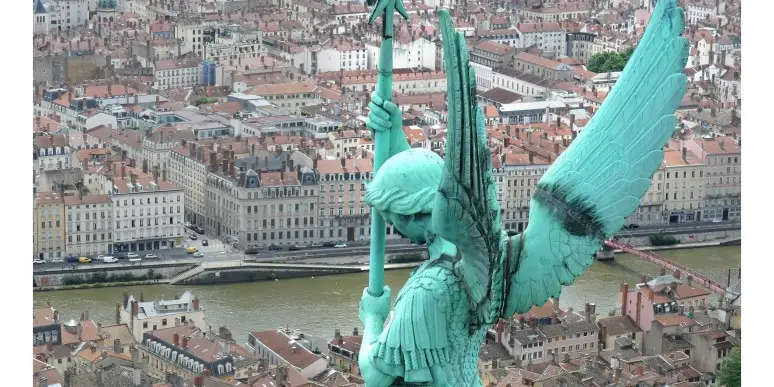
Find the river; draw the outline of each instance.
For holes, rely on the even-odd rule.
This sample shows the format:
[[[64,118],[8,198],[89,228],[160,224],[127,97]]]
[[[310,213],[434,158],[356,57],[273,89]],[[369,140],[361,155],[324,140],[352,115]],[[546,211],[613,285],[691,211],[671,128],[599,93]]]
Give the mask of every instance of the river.
[[[367,273],[353,274],[264,282],[188,287],[199,297],[206,312],[207,323],[213,327],[228,326],[238,343],[246,341],[248,332],[289,326],[301,330],[311,336],[329,339],[337,327],[346,335],[356,326],[362,329],[357,316],[359,298],[367,282]],[[619,300],[619,284],[624,281],[635,284],[643,274],[658,275],[661,269],[627,254],[617,254],[614,262],[596,262],[572,285],[564,288],[560,298],[560,306],[565,309],[570,306],[581,311],[585,302],[596,302],[598,314],[605,315],[614,308]],[[115,303],[121,299],[124,288],[102,288],[98,289],[34,292],[35,306],[44,306],[48,299],[65,319],[76,318],[84,311],[88,311],[92,320],[106,324],[114,323]],[[741,262],[741,246],[660,251],[663,256],[725,283],[728,269],[739,267]],[[141,288],[146,300],[172,298],[186,289],[182,286],[162,285],[150,285],[125,288],[139,298]],[[386,271],[385,281],[393,290],[393,297],[408,278],[410,270]]]

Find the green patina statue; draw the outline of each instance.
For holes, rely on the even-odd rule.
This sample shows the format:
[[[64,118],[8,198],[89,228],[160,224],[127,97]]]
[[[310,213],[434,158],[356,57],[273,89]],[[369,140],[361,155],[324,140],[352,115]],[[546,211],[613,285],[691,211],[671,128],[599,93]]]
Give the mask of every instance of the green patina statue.
[[[463,36],[455,31],[448,11],[441,11],[440,17],[449,94],[446,160],[426,149],[410,149],[402,130],[400,111],[379,86],[372,96],[368,126],[376,135],[377,152],[386,152],[387,160],[379,166],[365,199],[374,210],[374,219],[392,224],[399,232],[416,243],[427,244],[430,258],[413,273],[395,299],[393,318],[388,322],[391,292],[383,283],[383,270],[372,270],[369,284],[362,296],[359,317],[366,327],[358,363],[368,387],[400,385],[481,386],[476,364],[479,349],[491,324],[559,296],[563,285],[569,285],[590,265],[603,240],[617,233],[639,204],[663,158],[663,147],[674,132],[676,119],[674,114],[685,92],[686,80],[683,71],[690,47],[683,37],[683,12],[674,0],[663,0],[658,3],[644,36],[616,85],[592,120],[540,180],[530,202],[530,223],[522,235],[510,237],[503,231],[482,112],[476,103],[475,82]],[[384,250],[383,238],[372,245],[372,260],[382,266]],[[378,11],[392,14],[393,0],[386,10],[377,6]]]

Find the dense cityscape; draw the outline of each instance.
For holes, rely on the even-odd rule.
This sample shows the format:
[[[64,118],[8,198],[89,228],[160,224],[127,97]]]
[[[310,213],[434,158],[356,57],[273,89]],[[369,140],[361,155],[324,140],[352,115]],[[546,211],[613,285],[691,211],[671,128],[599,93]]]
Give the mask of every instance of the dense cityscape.
[[[376,87],[381,44],[381,18],[369,25],[370,6],[344,0],[33,0],[33,150],[34,174],[33,284],[36,295],[33,320],[33,386],[325,386],[364,386],[358,363],[363,327],[332,320],[326,337],[298,329],[302,322],[290,320],[285,328],[266,329],[264,321],[239,321],[251,330],[233,335],[228,320],[211,314],[214,299],[202,297],[203,287],[258,281],[298,281],[312,277],[343,278],[367,270],[372,215],[364,197],[374,172],[374,138],[366,126],[369,98]],[[589,294],[569,305],[557,298],[492,325],[479,351],[478,370],[484,386],[739,386],[730,379],[741,342],[741,282],[739,248],[724,247],[713,267],[684,262],[661,250],[694,249],[701,252],[741,243],[741,2],[737,0],[681,0],[690,49],[686,69],[688,89],[678,108],[675,132],[664,149],[664,158],[637,210],[597,255],[597,265],[610,265],[618,254],[649,264],[606,279],[616,283],[610,294]],[[408,145],[444,155],[448,115],[443,46],[438,25],[439,9],[451,8],[456,29],[465,36],[476,75],[477,103],[483,109],[504,231],[511,235],[523,232],[529,221],[530,201],[543,174],[583,130],[612,89],[643,33],[657,0],[582,0],[452,1],[416,0],[403,2],[409,21],[395,20],[393,55],[393,102],[399,106]],[[94,319],[87,307],[66,311],[46,297],[68,291],[97,292],[100,287],[121,287],[122,294]],[[409,271],[427,257],[426,247],[413,244],[388,224],[386,270]],[[178,287],[172,296],[145,298],[144,290],[161,285]]]

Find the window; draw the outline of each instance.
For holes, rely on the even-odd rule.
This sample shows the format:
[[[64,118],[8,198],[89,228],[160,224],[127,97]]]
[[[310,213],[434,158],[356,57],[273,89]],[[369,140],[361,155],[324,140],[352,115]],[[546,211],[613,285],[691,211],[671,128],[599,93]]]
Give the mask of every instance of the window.
[[[147,329],[148,328],[148,324],[147,322],[143,322],[143,329]]]
[[[162,326],[166,326],[167,324],[167,319],[162,319]]]

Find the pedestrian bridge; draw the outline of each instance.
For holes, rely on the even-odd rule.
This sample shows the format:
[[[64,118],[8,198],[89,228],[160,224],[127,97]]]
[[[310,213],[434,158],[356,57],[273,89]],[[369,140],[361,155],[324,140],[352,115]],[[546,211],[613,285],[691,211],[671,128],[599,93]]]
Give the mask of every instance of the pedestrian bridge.
[[[673,272],[675,277],[679,278],[684,275],[690,276],[693,282],[698,284],[710,291],[720,296],[725,296],[729,285],[725,286],[710,278],[677,263],[669,260],[651,251],[639,250],[627,243],[621,243],[616,241],[608,240],[603,244],[612,249],[617,249],[629,254],[657,265],[665,269]],[[729,281],[730,279],[730,271],[729,273]]]
[[[236,260],[231,261],[204,262],[171,278],[169,284],[179,284],[193,279],[205,272],[238,271],[310,271],[322,273],[330,272],[330,274],[347,273],[366,272],[370,270],[369,265],[343,265],[321,264],[279,263],[264,263]],[[390,270],[410,268],[417,266],[422,262],[413,262],[409,263],[401,263],[385,264],[385,270]]]

